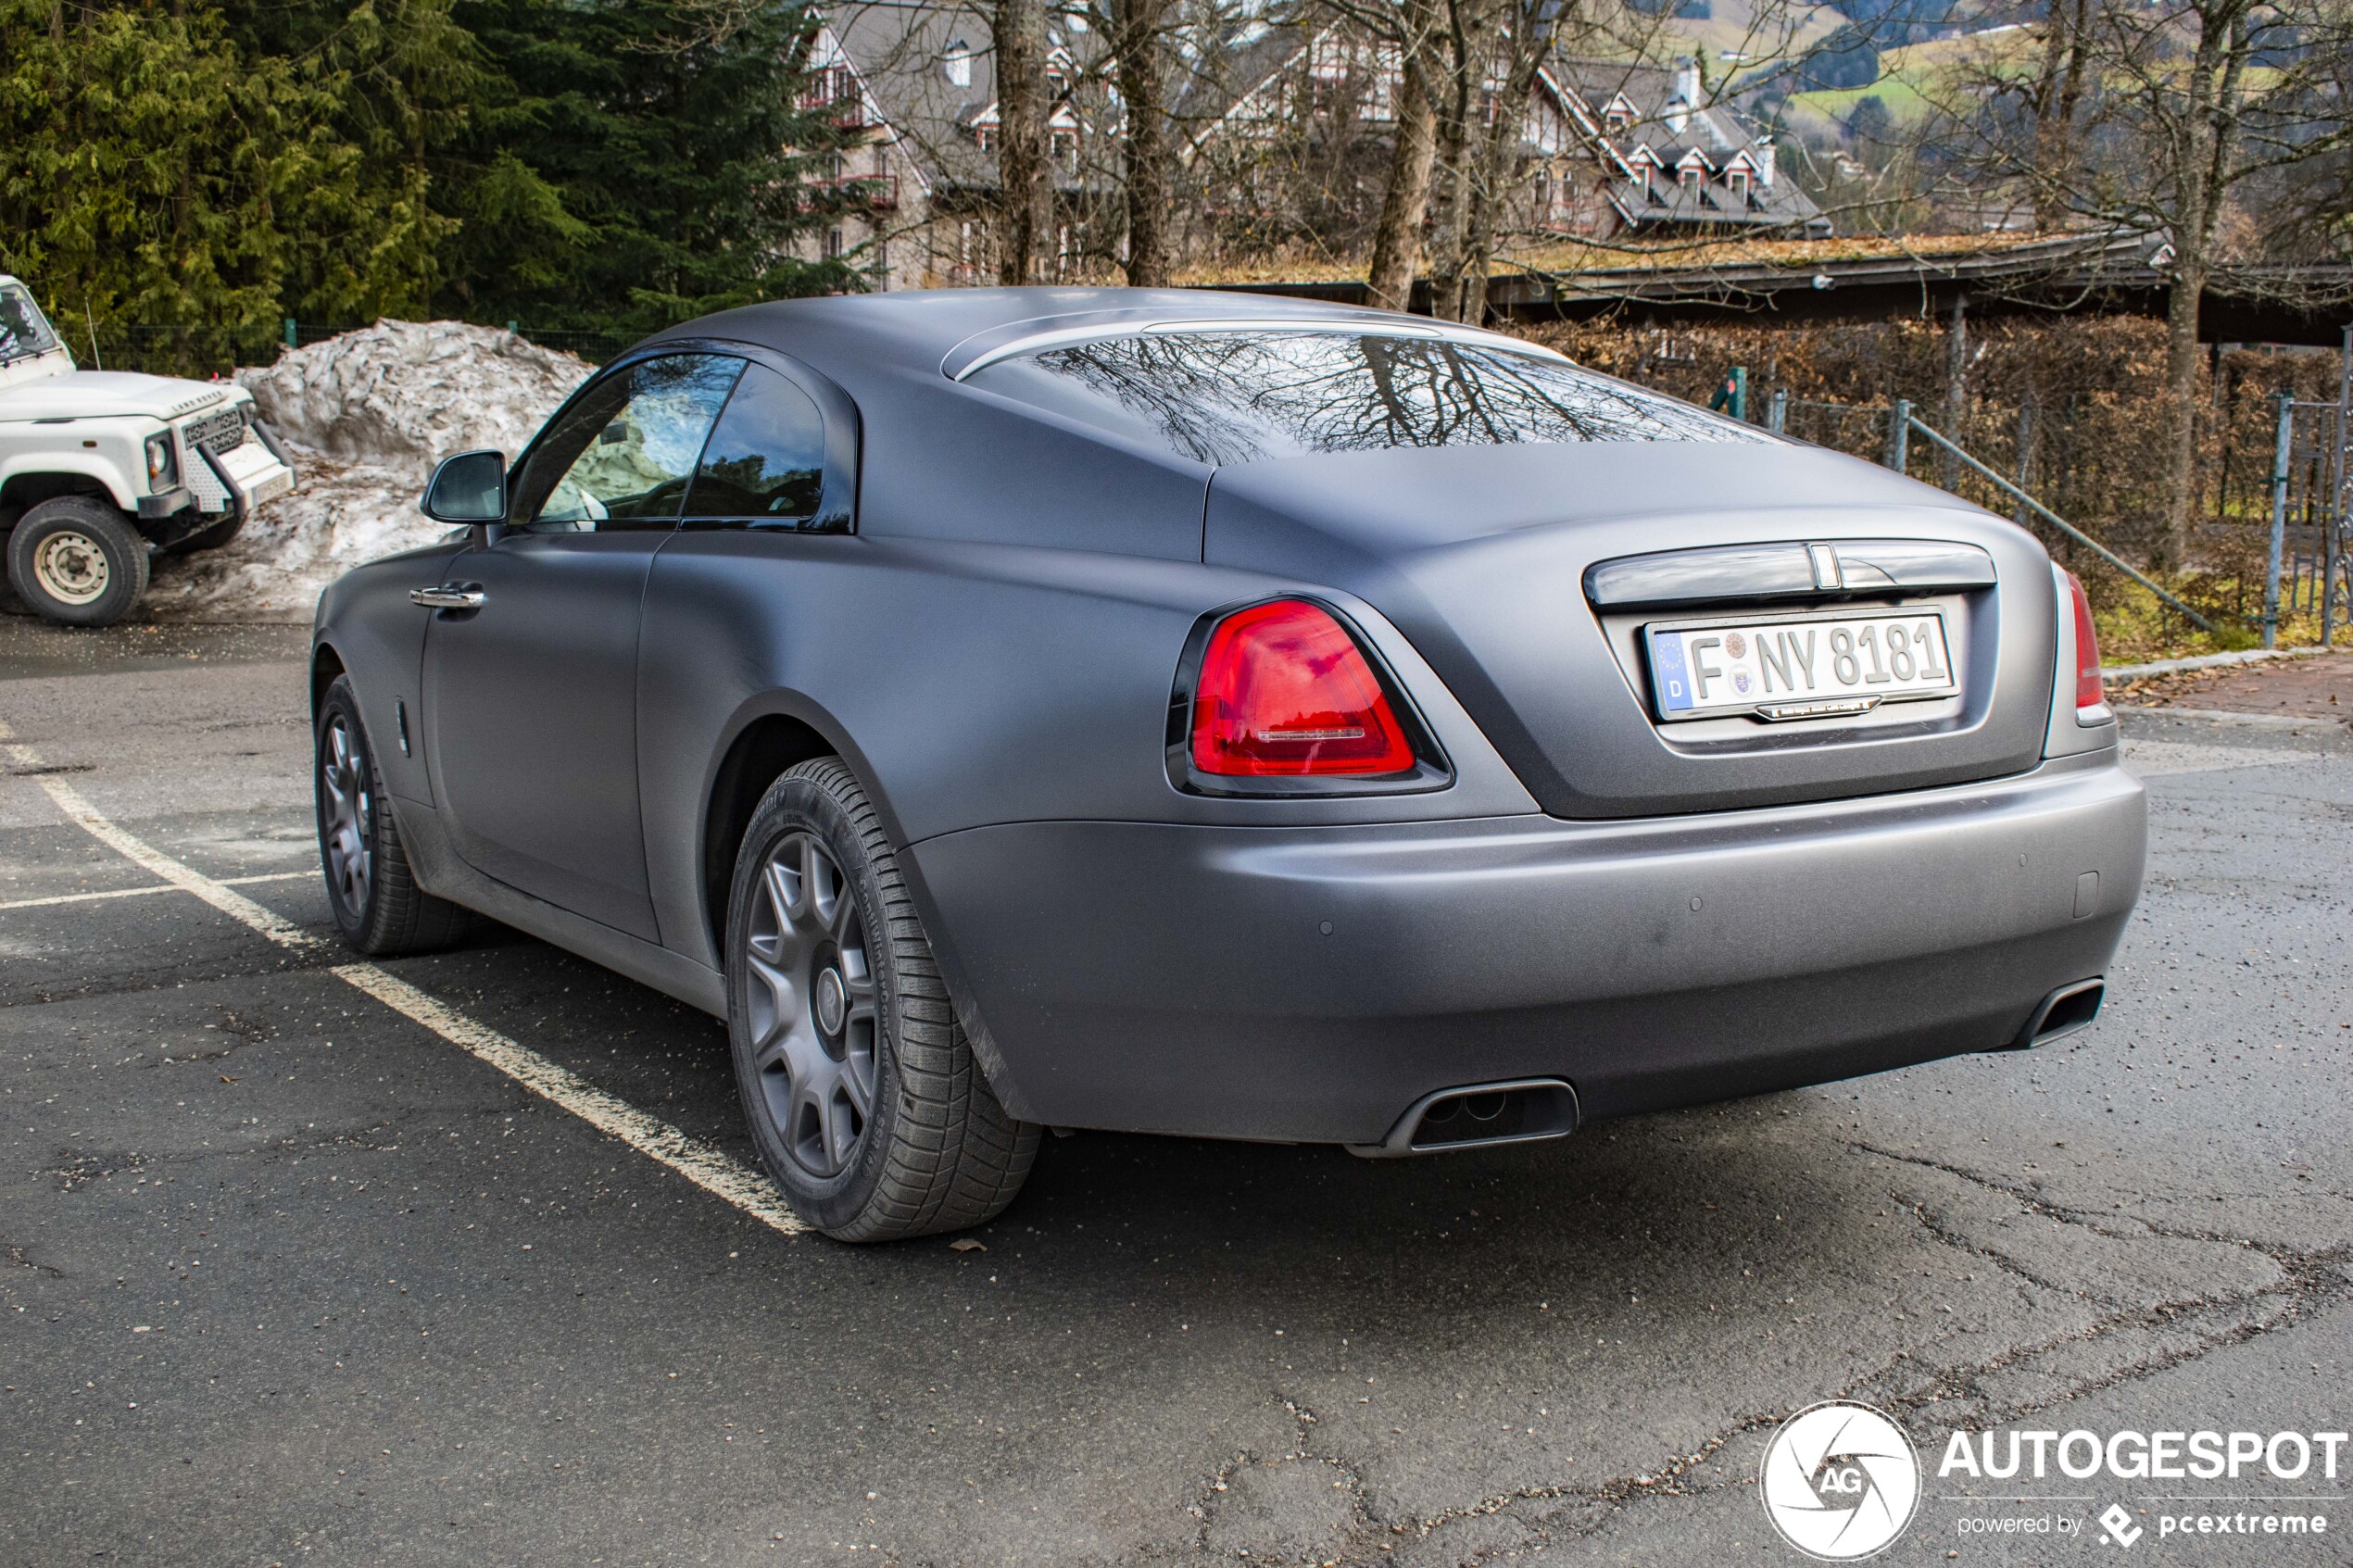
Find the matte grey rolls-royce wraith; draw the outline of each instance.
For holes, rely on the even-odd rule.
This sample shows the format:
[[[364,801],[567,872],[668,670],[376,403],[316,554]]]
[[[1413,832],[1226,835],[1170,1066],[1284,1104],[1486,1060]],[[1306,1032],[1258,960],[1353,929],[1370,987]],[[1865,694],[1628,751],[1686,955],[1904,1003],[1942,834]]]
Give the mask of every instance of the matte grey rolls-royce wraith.
[[[1325,1143],[1390,1155],[1558,1135],[1589,1120],[1826,1081],[1962,1053],[2031,1046],[2089,1022],[2143,872],[2144,797],[2121,767],[2082,591],[2021,529],[1928,486],[1606,378],[1512,337],[1378,312],[1201,293],[993,289],[764,304],[649,338],[585,383],[509,469],[495,452],[446,460],[424,505],[463,533],[349,572],[320,602],[314,670],[319,823],[334,918],[360,951],[395,954],[448,942],[480,910],[724,1017],[755,1141],[788,1200],[830,1236],[872,1241],[977,1223],[1013,1199],[1046,1125]]]

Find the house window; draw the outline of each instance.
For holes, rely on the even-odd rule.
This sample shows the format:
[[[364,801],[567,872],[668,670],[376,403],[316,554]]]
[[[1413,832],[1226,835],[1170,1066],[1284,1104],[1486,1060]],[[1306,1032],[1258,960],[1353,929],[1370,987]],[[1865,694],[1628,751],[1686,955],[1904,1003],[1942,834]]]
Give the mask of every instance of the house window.
[[[1622,132],[1631,124],[1631,116],[1622,108],[1613,107],[1604,114],[1604,128],[1611,132]]]
[[[1744,194],[1749,191],[1750,176],[1747,170],[1736,169],[1728,173],[1727,182],[1730,188],[1734,194]]]
[[[837,224],[826,231],[824,239],[824,255],[828,259],[837,259],[843,253],[845,246],[844,230]]]
[[[977,146],[983,150],[988,150],[993,146],[995,139],[995,127],[985,124],[977,124],[973,127],[973,134]]]
[[[1695,195],[1700,192],[1704,182],[1702,172],[1696,169],[1685,169],[1680,172],[1680,181],[1684,189]]]
[[[959,39],[950,44],[943,57],[943,66],[947,80],[950,84],[961,87],[969,87],[973,82],[972,49],[965,41]]]
[[[1077,156],[1077,136],[1075,131],[1055,130],[1051,134],[1051,149],[1053,157],[1059,161],[1075,163]]]

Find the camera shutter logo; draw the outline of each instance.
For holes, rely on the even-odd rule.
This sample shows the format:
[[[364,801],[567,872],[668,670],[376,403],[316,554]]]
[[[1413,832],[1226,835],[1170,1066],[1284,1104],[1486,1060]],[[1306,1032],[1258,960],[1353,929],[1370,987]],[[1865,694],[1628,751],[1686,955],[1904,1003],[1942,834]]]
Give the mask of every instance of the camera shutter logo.
[[[1832,1400],[1808,1407],[1781,1424],[1768,1445],[1760,1474],[1760,1491],[1769,1519],[1784,1539],[1799,1550],[1821,1561],[1844,1562],[1870,1557],[1894,1542],[1909,1524],[1919,1499],[1920,1476],[1916,1452],[1899,1426],[1881,1411],[1858,1403]]]

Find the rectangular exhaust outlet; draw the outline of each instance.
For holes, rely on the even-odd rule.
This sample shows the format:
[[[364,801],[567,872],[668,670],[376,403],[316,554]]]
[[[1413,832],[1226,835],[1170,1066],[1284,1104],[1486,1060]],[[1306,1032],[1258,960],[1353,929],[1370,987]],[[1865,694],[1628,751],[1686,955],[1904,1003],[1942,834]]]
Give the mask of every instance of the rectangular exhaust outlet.
[[[2030,1048],[2050,1043],[2084,1028],[2095,1020],[2104,998],[2104,976],[2062,986],[2039,1004],[2013,1048]]]
[[[1350,1152],[1365,1158],[1387,1158],[1487,1147],[1562,1136],[1576,1129],[1579,1109],[1573,1086],[1560,1079],[1538,1079],[1470,1085],[1436,1091],[1420,1098],[1401,1116],[1388,1136],[1379,1144],[1346,1146]]]

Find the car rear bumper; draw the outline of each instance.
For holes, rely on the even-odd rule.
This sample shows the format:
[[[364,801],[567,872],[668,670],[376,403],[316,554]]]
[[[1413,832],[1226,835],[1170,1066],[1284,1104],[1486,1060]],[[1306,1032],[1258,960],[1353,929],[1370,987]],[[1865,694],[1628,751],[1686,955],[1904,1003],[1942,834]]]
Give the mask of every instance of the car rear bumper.
[[[911,849],[952,983],[978,1014],[1000,1089],[1017,1113],[1053,1124],[1264,1139],[1375,1144],[1419,1097],[1448,1086],[1510,1079],[1567,1078],[1587,1120],[1727,1098],[2011,1046],[2056,987],[2103,974],[2140,888],[2145,846],[2144,792],[2109,750],[1999,781],[1859,800],[1635,822],[1572,822],[1541,816],[1300,830],[1063,822],[989,826],[922,842]]]

